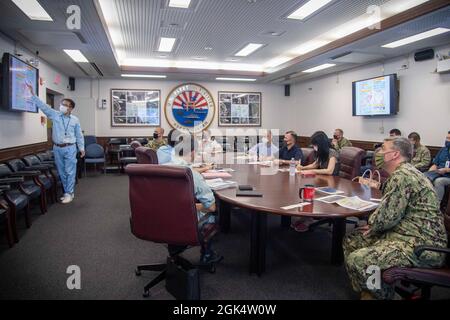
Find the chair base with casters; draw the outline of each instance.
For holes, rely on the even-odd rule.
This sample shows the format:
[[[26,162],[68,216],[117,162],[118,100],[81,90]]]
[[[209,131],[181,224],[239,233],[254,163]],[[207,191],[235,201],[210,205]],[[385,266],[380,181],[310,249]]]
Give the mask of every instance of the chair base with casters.
[[[190,247],[186,246],[182,246],[168,245],[169,256],[168,259],[172,259],[173,262],[180,266],[185,265],[191,265],[196,268],[207,271],[213,274],[216,272],[216,264],[220,262],[223,258],[216,262],[212,263],[202,264],[204,263],[193,264],[184,258],[180,254]],[[135,272],[136,276],[141,276],[142,271],[150,271],[159,272],[161,273],[144,287],[143,296],[144,298],[148,298],[150,295],[150,289],[157,285],[162,281],[166,279],[167,271],[167,263],[161,264],[140,265],[136,267]],[[219,228],[216,224],[211,224],[202,230],[201,235],[204,242],[212,241],[212,239],[218,232]]]
[[[142,271],[146,271],[159,272],[159,274],[147,284],[144,288],[143,293],[143,297],[146,298],[150,297],[150,289],[157,285],[161,282],[167,278],[168,268],[168,264],[170,262],[180,268],[184,266],[188,266],[202,270],[205,270],[213,274],[216,272],[216,263],[202,264],[193,264],[188,260],[181,256],[180,254],[185,251],[189,247],[185,247],[173,246],[169,245],[168,249],[169,251],[169,256],[167,259],[168,263],[160,264],[142,265],[137,266],[135,270],[135,276],[142,276]]]

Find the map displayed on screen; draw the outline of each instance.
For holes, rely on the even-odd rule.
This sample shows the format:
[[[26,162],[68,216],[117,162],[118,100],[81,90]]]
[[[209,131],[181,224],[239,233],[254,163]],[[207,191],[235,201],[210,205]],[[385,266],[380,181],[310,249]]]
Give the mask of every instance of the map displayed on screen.
[[[389,115],[391,112],[390,92],[391,88],[391,78],[387,76],[354,83],[355,85],[356,115]]]
[[[34,92],[37,92],[36,83],[37,85],[37,70],[25,63],[13,57],[11,59],[10,73],[11,75],[11,109],[19,111],[37,112],[36,107],[30,100],[31,96],[26,86],[27,82],[33,86]]]

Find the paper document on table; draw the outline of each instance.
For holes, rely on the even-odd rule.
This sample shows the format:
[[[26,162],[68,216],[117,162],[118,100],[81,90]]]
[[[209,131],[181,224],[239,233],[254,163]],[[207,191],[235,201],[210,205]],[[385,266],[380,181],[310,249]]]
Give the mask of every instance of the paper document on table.
[[[237,160],[246,160],[255,159],[252,156],[246,155],[238,155],[234,158]]]
[[[297,204],[284,207],[282,207],[280,208],[287,211],[290,210],[297,208],[301,208],[305,206],[311,205],[311,203],[305,202],[301,203],[299,203]]]
[[[344,194],[344,192],[340,190],[334,189],[336,188],[326,187],[319,187],[315,189],[318,191],[326,194],[335,195],[340,194]]]
[[[216,169],[210,170],[207,172],[234,172],[235,170],[231,168],[219,168],[221,169]]]
[[[216,179],[206,180],[207,185],[214,191],[221,190],[229,188],[236,188],[237,186],[237,182],[233,181],[226,181],[220,178]]]
[[[280,172],[284,172],[282,173],[289,172],[290,172],[290,169],[288,168],[282,168],[277,170]],[[301,171],[296,169],[296,173],[300,173]]]
[[[330,203],[335,203],[340,200],[346,198],[348,198],[347,197],[340,195],[330,195],[320,198],[314,200],[318,201],[322,201],[321,202],[332,204]]]
[[[380,204],[372,202],[363,200],[356,196],[353,197],[348,197],[337,201],[336,203],[341,206],[348,209],[360,211],[368,210],[374,208],[375,208]]]
[[[232,178],[232,176],[230,173],[226,172],[219,172],[211,170],[208,171],[201,174],[205,179],[209,180],[207,179],[225,178]]]
[[[274,161],[255,161],[247,163],[250,165],[255,165],[268,166],[272,166],[273,162]]]

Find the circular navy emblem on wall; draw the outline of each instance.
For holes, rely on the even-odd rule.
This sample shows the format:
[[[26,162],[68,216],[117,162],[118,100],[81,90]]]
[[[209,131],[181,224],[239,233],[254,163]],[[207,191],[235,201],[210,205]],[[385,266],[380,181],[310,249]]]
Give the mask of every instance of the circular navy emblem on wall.
[[[189,131],[190,133],[199,132],[209,127],[213,120],[215,112],[215,106],[213,98],[207,89],[197,84],[183,84],[174,89],[169,95],[166,101],[165,108],[165,113],[167,121],[172,127],[181,131]]]

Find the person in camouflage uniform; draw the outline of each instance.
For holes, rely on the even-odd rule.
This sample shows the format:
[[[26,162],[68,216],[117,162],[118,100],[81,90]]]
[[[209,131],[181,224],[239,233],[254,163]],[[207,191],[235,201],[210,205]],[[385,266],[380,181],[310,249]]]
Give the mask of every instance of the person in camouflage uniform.
[[[335,150],[338,151],[345,147],[351,147],[352,145],[352,143],[343,136],[345,134],[344,133],[342,129],[336,129],[333,136],[332,145]]]
[[[413,132],[409,134],[408,138],[411,143],[414,147],[414,154],[411,163],[414,167],[423,172],[428,170],[430,166],[431,160],[431,154],[429,150],[426,146],[423,146],[420,142],[421,139],[419,134],[415,132]]]
[[[343,247],[346,267],[353,289],[361,294],[361,299],[392,299],[394,292],[393,288],[380,281],[381,287],[374,289],[368,289],[368,281],[372,274],[368,271],[370,266],[379,267],[381,271],[394,267],[411,267],[434,268],[442,266],[445,258],[442,254],[426,251],[419,256],[414,255],[414,247],[424,245],[447,248],[447,237],[442,214],[439,209],[438,199],[432,185],[427,178],[409,163],[412,155],[412,148],[410,142],[405,138],[397,137],[386,139],[376,158],[377,167],[383,168],[390,173],[379,207],[369,218],[367,225],[356,229],[344,238]]]
[[[160,128],[156,128],[153,135],[153,140],[152,140],[145,146],[147,147],[155,151],[156,151],[161,147],[165,145],[167,145],[167,141],[164,138],[164,129],[159,127]]]

